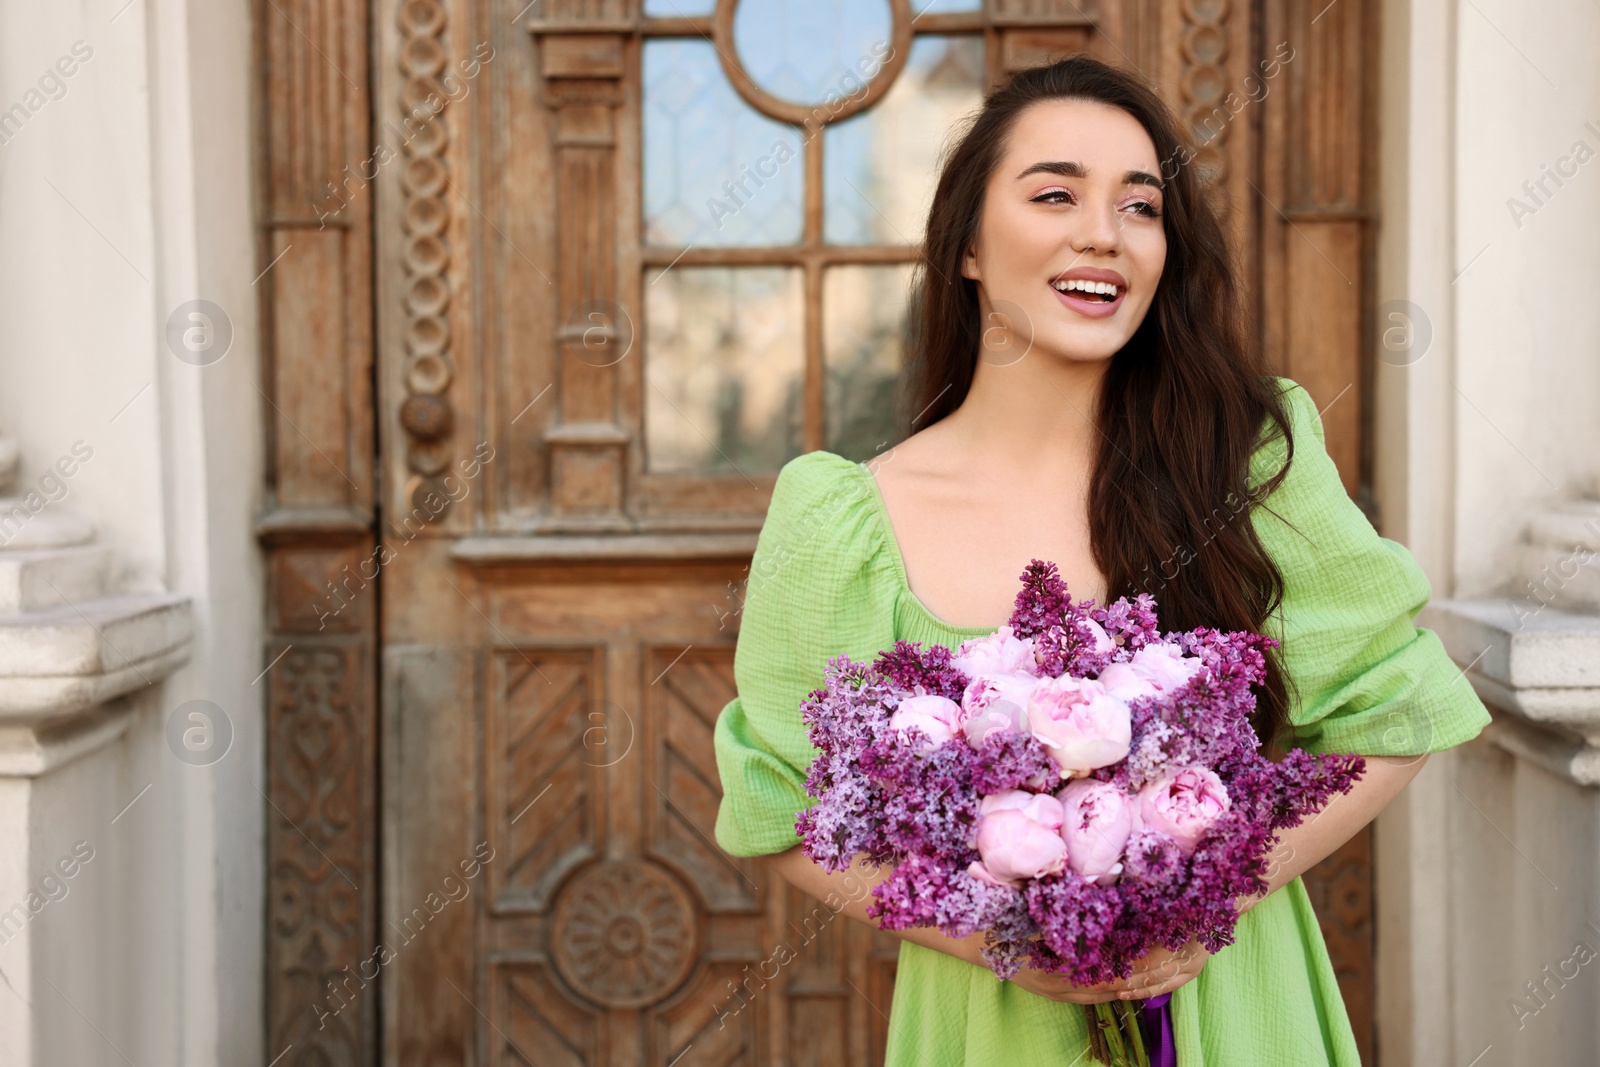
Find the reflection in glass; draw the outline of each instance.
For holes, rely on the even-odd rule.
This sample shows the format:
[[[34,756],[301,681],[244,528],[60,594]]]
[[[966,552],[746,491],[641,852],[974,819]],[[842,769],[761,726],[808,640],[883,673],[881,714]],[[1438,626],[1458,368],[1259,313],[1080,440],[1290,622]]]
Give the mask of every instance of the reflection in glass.
[[[937,176],[937,157],[956,121],[980,106],[984,63],[982,38],[969,36],[924,35],[914,39],[906,66],[885,98],[867,112],[826,128],[824,148],[825,240],[838,244],[915,244],[920,241]]]
[[[911,0],[911,8],[914,19],[923,14],[974,12],[981,11],[982,0]]]
[[[865,461],[898,441],[893,407],[905,346],[906,314],[912,268],[909,264],[885,266],[838,266],[825,271],[823,291],[826,449],[853,460]]]
[[[725,78],[712,45],[702,40],[654,39],[643,43],[644,119],[643,123],[645,243],[658,246],[740,246],[795,243],[801,236],[803,169],[800,132],[794,127],[765,118],[738,97]]]
[[[737,268],[680,266],[646,273],[645,374],[645,425],[648,468],[654,472],[774,472],[802,449],[804,331],[802,271],[796,268],[770,267]]]
[[[859,94],[890,52],[891,16],[887,0],[741,0],[735,11],[733,37],[738,61],[756,84],[778,98],[798,104],[819,104]]]

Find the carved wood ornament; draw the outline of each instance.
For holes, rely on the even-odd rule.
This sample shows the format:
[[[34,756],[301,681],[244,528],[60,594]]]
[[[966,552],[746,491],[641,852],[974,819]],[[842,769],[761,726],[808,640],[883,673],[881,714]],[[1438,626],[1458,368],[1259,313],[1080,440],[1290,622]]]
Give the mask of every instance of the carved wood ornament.
[[[261,662],[267,749],[262,809],[266,833],[266,1059],[288,1064],[377,1062],[377,988],[358,973],[376,938],[378,890],[376,744],[373,393],[369,102],[365,3],[274,0],[256,7],[259,127],[266,132],[258,186],[264,379],[260,386],[268,429],[266,507],[257,528],[266,552],[268,618]]]

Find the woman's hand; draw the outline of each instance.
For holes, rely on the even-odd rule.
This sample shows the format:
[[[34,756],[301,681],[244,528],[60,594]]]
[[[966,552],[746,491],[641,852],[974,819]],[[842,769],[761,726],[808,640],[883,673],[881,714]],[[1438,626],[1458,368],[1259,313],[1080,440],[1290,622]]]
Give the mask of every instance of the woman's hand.
[[[1199,941],[1192,941],[1175,953],[1158,945],[1135,964],[1135,970],[1126,978],[1093,985],[1073,985],[1060,976],[1025,966],[1011,981],[1030,992],[1058,1001],[1082,1004],[1092,1004],[1124,999],[1144,999],[1174,990],[1197,976],[1210,955]]]
[[[1118,996],[1122,999],[1144,999],[1170,992],[1196,977],[1211,955],[1200,941],[1194,939],[1175,952],[1158,945],[1134,964],[1135,969],[1129,977],[1117,984],[1121,987]]]
[[[1345,843],[1372,820],[1417,774],[1428,755],[1414,756],[1365,756],[1367,772],[1346,793],[1336,794],[1322,810],[1304,823],[1278,831],[1279,843],[1269,858],[1266,881],[1268,894],[1295,879]],[[1201,943],[1194,940],[1175,953],[1158,946],[1135,964],[1135,970],[1127,979],[1090,986],[1073,986],[1058,976],[1025,967],[1012,981],[1032,992],[1061,1001],[1090,1004],[1118,999],[1144,999],[1174,990],[1196,977],[1210,955]],[[1236,909],[1241,915],[1263,901],[1266,894],[1236,898]]]
[[[1179,987],[1199,973],[1209,955],[1199,942],[1192,942],[1174,954],[1159,946],[1135,963],[1135,969],[1128,978],[1089,986],[1074,985],[1059,976],[1025,966],[1011,981],[1030,992],[1063,1002],[1086,1004],[1155,996]],[[768,860],[781,877],[818,900],[835,900],[826,906],[877,929],[877,923],[866,914],[873,885],[889,875],[860,856],[849,870],[829,873],[806,857],[798,845]],[[959,958],[976,966],[985,966],[981,953],[984,938],[981,933],[958,939],[948,937],[934,927],[887,931],[894,936]],[[1258,901],[1241,902],[1240,912]]]
[[[1009,981],[1030,992],[1058,1001],[1079,1004],[1092,1004],[1111,1001],[1118,999],[1119,983],[1113,982],[1087,986],[1073,985],[1060,975],[1025,966]]]

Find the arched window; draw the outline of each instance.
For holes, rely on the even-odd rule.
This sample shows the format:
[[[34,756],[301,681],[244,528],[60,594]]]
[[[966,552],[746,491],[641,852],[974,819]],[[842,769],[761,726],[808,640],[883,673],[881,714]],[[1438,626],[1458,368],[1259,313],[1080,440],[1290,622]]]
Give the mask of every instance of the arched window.
[[[677,0],[648,0],[642,50],[644,401],[646,468],[653,472],[770,472],[802,451],[820,447],[862,460],[893,442],[895,385],[901,362],[910,271],[937,175],[938,154],[951,128],[980,105],[986,68],[978,0],[938,0],[915,13],[887,0],[755,0],[685,11]]]

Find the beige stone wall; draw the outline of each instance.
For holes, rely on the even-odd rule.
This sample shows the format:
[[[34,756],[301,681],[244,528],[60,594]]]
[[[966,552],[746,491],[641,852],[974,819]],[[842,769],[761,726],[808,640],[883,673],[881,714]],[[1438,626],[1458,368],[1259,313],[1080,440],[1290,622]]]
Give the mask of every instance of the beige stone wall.
[[[0,1064],[249,1064],[261,1061],[262,830],[260,704],[262,581],[252,527],[261,477],[252,188],[250,5],[229,0],[102,0],[70,4],[0,0],[0,364],[0,499],[0,569],[0,976]],[[180,359],[166,336],[172,311],[195,297],[223,306],[233,343],[221,360]],[[233,736],[226,756],[211,765],[180,759],[168,730],[174,711],[194,699],[224,708]]]
[[[1383,533],[1407,544],[1428,572],[1437,598],[1422,621],[1436,628],[1497,721],[1479,739],[1434,759],[1378,822],[1379,1026],[1383,1065],[1595,1064],[1600,1057],[1600,933],[1600,767],[1588,738],[1600,738],[1600,598],[1579,560],[1600,543],[1584,526],[1600,469],[1600,243],[1600,168],[1600,77],[1592,58],[1600,17],[1594,7],[1565,1],[1533,8],[1505,0],[1391,0],[1384,5],[1380,300],[1409,299],[1426,319],[1433,340],[1421,357],[1377,364],[1377,491]]]

